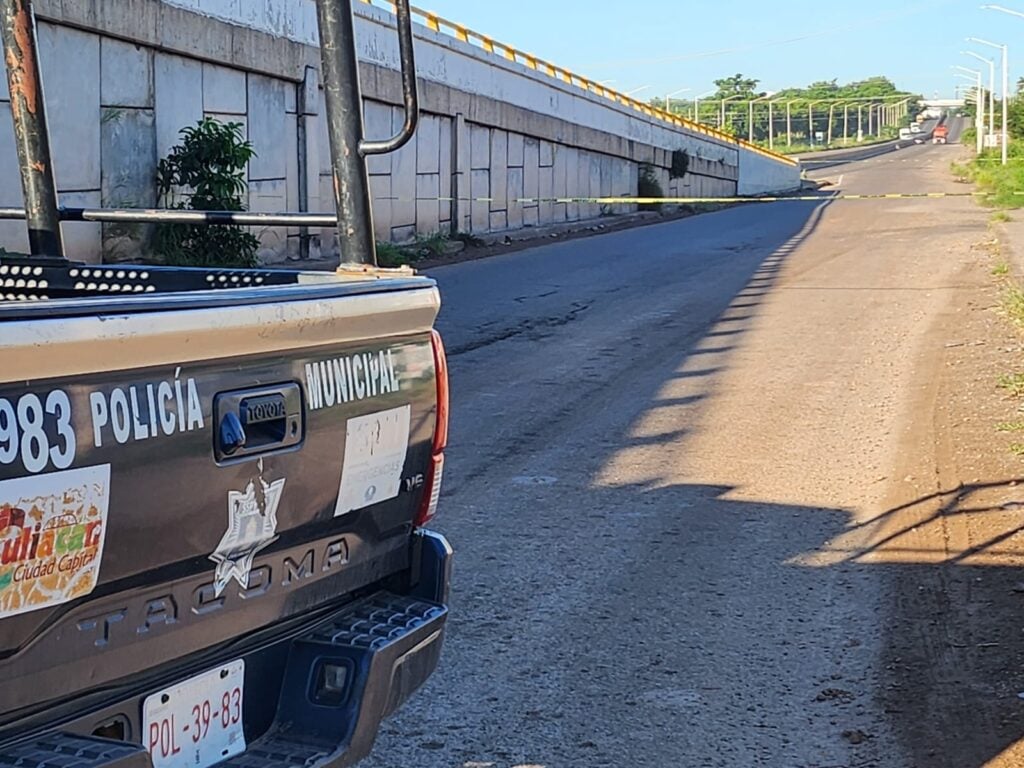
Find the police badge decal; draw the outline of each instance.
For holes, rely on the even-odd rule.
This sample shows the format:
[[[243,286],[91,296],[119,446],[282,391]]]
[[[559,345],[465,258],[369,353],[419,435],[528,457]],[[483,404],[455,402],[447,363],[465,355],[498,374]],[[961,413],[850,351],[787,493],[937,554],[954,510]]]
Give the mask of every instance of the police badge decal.
[[[248,588],[249,575],[256,555],[277,539],[277,512],[286,480],[282,478],[269,483],[263,477],[264,466],[262,458],[259,462],[259,475],[249,481],[244,492],[228,491],[228,527],[216,550],[209,557],[217,564],[214,583],[215,593],[219,597],[233,578],[244,589]]]

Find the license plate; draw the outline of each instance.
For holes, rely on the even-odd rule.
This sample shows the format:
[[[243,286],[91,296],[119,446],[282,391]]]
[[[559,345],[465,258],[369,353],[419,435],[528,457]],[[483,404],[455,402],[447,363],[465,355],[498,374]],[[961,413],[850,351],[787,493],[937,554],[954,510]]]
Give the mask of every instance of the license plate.
[[[147,697],[143,706],[144,735],[155,768],[205,768],[244,752],[243,708],[244,660],[238,660]]]

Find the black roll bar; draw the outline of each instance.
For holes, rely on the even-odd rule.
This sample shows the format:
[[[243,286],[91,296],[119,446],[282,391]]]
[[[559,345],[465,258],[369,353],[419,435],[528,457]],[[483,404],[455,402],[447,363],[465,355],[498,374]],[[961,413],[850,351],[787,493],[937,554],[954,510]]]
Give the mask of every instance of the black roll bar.
[[[418,123],[419,109],[410,0],[395,0],[401,65],[404,123],[397,135],[384,140],[369,140],[365,138],[352,0],[317,0],[327,124],[330,141],[337,216],[305,213],[259,214],[224,211],[127,210],[59,208],[39,64],[33,0],[0,0],[0,28],[11,96],[11,105],[25,204],[25,209],[0,208],[0,219],[27,219],[32,257],[64,257],[60,221],[167,223],[267,226],[337,226],[342,265],[375,267],[377,263],[366,156],[396,151],[411,139]]]

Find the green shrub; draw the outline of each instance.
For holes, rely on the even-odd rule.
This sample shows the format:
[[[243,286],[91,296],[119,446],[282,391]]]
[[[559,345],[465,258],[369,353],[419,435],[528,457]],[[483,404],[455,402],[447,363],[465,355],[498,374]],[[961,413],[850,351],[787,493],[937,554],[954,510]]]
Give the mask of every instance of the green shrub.
[[[224,211],[244,211],[247,186],[245,171],[247,164],[256,154],[251,144],[244,137],[241,123],[225,124],[211,118],[206,118],[181,131],[182,143],[171,150],[168,156],[160,161],[157,172],[158,194],[164,207],[177,210]],[[254,267],[257,263],[258,238],[242,227],[229,225],[159,224],[154,234],[154,250],[163,262],[170,265],[200,267]]]
[[[638,197],[643,198],[659,198],[664,197],[664,193],[653,167],[650,164],[644,163],[639,166],[638,185]],[[657,210],[660,204],[654,203],[643,203],[638,206],[639,210]]]

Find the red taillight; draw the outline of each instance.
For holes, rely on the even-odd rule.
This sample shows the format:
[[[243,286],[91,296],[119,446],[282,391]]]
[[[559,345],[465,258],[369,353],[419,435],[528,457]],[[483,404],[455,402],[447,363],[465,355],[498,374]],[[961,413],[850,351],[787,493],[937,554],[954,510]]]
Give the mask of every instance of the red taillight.
[[[432,333],[432,340],[435,368],[437,403],[436,420],[431,460],[425,480],[423,500],[414,523],[417,527],[425,525],[436,515],[444,468],[444,451],[447,446],[449,419],[449,386],[446,356],[443,342],[439,333],[435,329]]]

